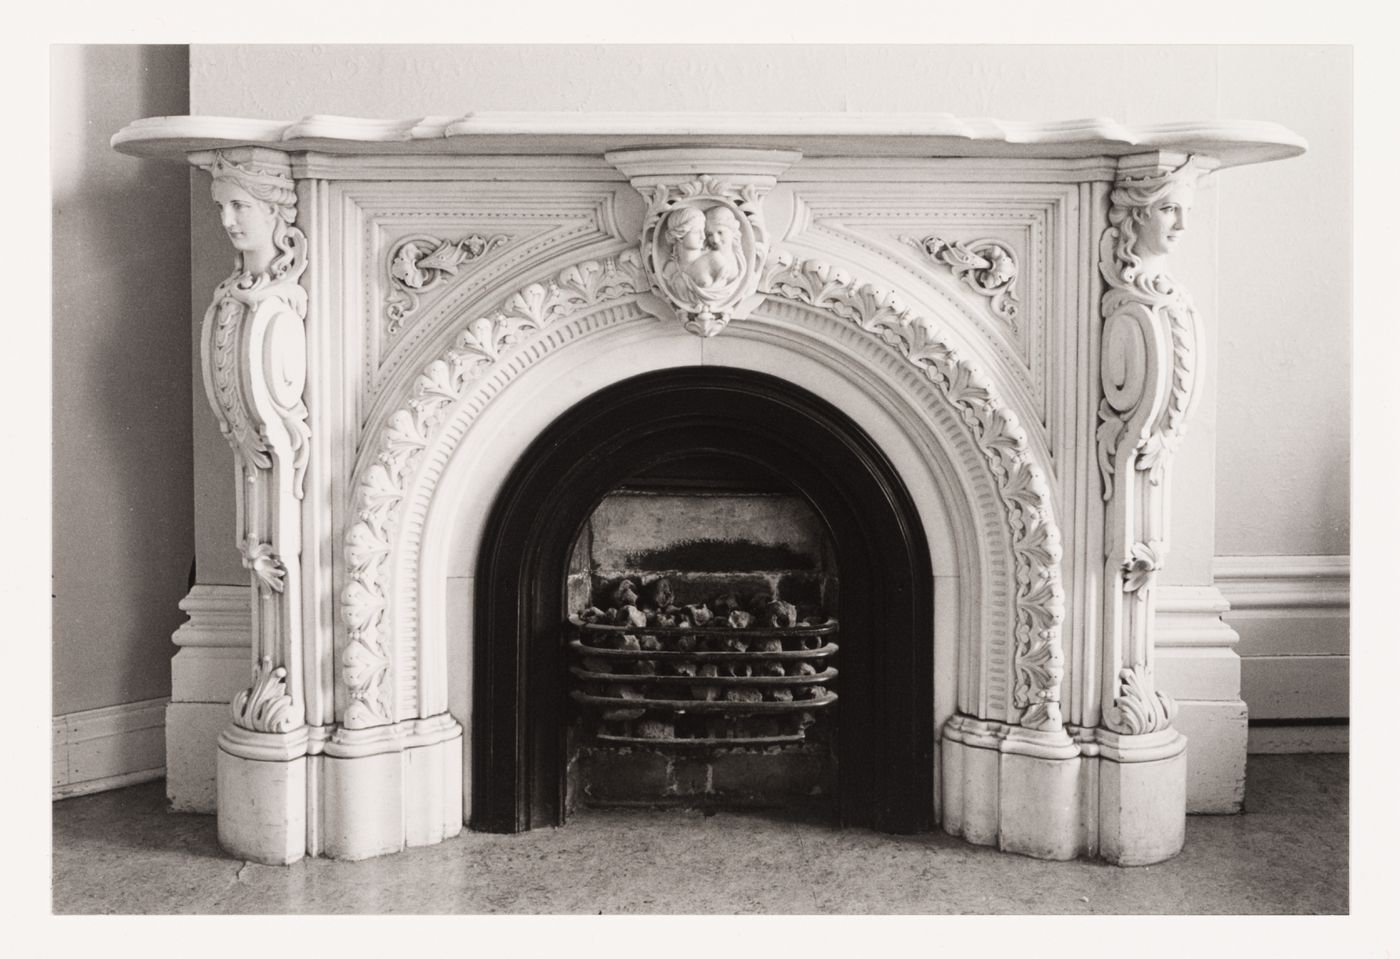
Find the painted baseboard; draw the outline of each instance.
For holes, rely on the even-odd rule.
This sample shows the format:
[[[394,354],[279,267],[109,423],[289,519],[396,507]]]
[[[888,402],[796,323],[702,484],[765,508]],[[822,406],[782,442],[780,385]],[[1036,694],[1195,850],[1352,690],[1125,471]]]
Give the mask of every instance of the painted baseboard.
[[[107,790],[161,778],[165,775],[165,709],[169,699],[163,698],[65,714],[53,718],[53,772],[52,795],[54,800]]]
[[[1303,609],[1312,610],[1349,608],[1350,556],[1293,556],[1258,555],[1254,556],[1216,556],[1213,568],[1216,583],[1229,602],[1232,614],[1255,609],[1273,612],[1285,609]]]
[[[1237,650],[1241,658],[1242,694],[1249,707],[1251,720],[1298,721],[1342,719],[1349,717],[1349,689],[1350,561],[1348,556],[1236,556],[1215,558],[1214,571],[1217,584],[1230,607],[1224,618],[1241,635]],[[1265,734],[1261,741],[1251,729],[1251,749],[1257,742],[1272,742],[1277,734]]]

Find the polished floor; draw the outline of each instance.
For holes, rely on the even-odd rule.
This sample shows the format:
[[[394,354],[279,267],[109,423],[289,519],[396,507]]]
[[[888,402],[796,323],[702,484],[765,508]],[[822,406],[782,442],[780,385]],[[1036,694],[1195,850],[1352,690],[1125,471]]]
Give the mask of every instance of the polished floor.
[[[941,833],[899,837],[776,818],[772,814],[586,810],[564,827],[511,836],[465,833],[440,845],[358,863],[312,859],[284,868],[231,860],[217,845],[213,816],[167,813],[160,781],[54,804],[53,909],[58,914],[485,913],[566,914],[670,913],[689,914],[1345,914],[1348,909],[1348,759],[1346,755],[1261,755],[1250,757],[1245,815],[1188,817],[1186,849],[1172,861],[1128,870],[1095,862],[1048,863],[966,844]]]

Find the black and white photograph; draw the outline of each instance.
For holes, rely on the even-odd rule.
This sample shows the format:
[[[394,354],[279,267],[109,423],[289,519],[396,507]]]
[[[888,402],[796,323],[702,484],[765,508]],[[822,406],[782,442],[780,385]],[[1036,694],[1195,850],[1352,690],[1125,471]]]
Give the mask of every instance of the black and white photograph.
[[[1041,933],[1079,957],[1130,947],[1087,917],[1333,917],[1300,933],[1255,919],[1253,944],[1191,926],[1199,955],[1326,955],[1391,954],[1393,935],[1366,924],[1389,881],[1365,864],[1394,855],[1387,748],[1352,743],[1352,707],[1384,715],[1392,626],[1352,618],[1353,517],[1368,544],[1394,530],[1393,498],[1361,490],[1354,438],[1394,450],[1394,421],[1358,396],[1372,315],[1355,304],[1362,192],[1356,180],[1359,47],[1330,37],[1187,42],[1169,33],[953,42],[888,21],[871,39],[671,32],[633,37],[382,33],[354,42],[198,31],[36,44],[47,75],[50,326],[34,341],[52,380],[10,404],[52,402],[44,532],[51,599],[33,627],[49,631],[52,781],[46,804],[47,929],[61,936],[69,917],[586,917],[629,938],[658,916],[744,955],[720,917],[841,918],[858,948],[906,916],[1051,916]],[[947,947],[1006,953],[963,925]],[[615,948],[670,949],[664,931]],[[1363,782],[1374,827],[1352,825]],[[1143,926],[1142,955],[1173,954]]]

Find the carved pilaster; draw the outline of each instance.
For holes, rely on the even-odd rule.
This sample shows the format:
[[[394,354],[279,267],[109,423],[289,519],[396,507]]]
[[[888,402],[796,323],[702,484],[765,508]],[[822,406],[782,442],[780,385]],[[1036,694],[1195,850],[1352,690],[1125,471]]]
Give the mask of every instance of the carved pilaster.
[[[1171,699],[1154,688],[1154,582],[1168,552],[1170,464],[1197,398],[1201,364],[1199,318],[1188,295],[1167,272],[1170,254],[1187,228],[1197,179],[1212,167],[1196,158],[1152,156],[1120,160],[1118,177],[1110,196],[1109,225],[1100,242],[1100,271],[1107,285],[1102,301],[1101,381],[1104,394],[1099,406],[1098,453],[1105,497],[1105,644],[1103,726],[1120,734],[1138,735],[1168,728],[1176,710]]]
[[[640,252],[644,271],[653,294],[642,299],[644,308],[660,318],[677,317],[689,331],[705,338],[718,334],[732,319],[743,319],[763,300],[757,289],[768,259],[769,239],[762,211],[762,199],[776,184],[777,176],[801,155],[787,151],[700,149],[609,152],[607,159],[630,179],[634,187],[649,201],[640,238]]]
[[[190,161],[213,176],[211,191],[224,228],[236,252],[234,271],[217,287],[203,321],[201,359],[209,402],[235,454],[237,544],[253,590],[253,684],[234,701],[233,724],[256,733],[285,733],[304,724],[301,677],[300,540],[302,496],[307,463],[309,431],[303,393],[306,381],[305,293],[298,281],[305,268],[305,237],[294,225],[297,203],[286,155],[258,147],[191,155]]]

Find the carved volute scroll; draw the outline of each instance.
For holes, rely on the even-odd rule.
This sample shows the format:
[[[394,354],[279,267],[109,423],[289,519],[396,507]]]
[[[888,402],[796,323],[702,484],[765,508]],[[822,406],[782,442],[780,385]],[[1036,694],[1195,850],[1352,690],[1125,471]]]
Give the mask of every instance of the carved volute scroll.
[[[688,331],[706,338],[717,334],[732,320],[745,318],[763,299],[757,292],[769,252],[769,238],[760,203],[783,170],[800,156],[795,152],[777,151],[702,149],[611,152],[606,158],[621,170],[649,203],[640,238],[640,255],[652,295],[642,305],[660,318],[678,317]]]
[[[211,192],[225,230],[237,253],[233,272],[216,289],[203,321],[201,357],[206,390],[211,406],[235,454],[237,545],[250,577],[253,599],[253,684],[234,701],[233,724],[253,732],[284,733],[304,724],[301,693],[300,514],[309,446],[308,412],[302,397],[307,377],[305,332],[306,296],[298,281],[305,268],[305,236],[295,227],[296,195],[285,155],[259,147],[192,155],[189,160],[212,175]]]
[[[1156,690],[1153,674],[1154,580],[1166,557],[1169,520],[1170,462],[1197,398],[1201,358],[1198,316],[1187,294],[1168,274],[1168,258],[1187,227],[1197,180],[1212,167],[1194,157],[1173,162],[1156,156],[1120,161],[1118,178],[1110,196],[1109,225],[1100,243],[1100,269],[1107,286],[1102,301],[1101,375],[1103,395],[1099,408],[1098,453],[1105,498],[1105,650],[1103,726],[1115,732],[1136,735],[1169,728],[1176,710],[1173,700]]]

